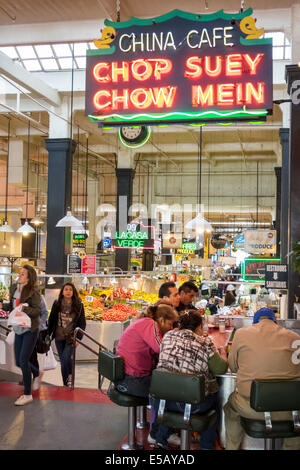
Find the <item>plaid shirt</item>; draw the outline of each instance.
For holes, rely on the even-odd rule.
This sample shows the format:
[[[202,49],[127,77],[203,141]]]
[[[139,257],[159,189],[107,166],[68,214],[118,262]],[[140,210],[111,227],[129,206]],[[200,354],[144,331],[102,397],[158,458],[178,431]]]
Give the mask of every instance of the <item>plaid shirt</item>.
[[[160,368],[171,371],[191,375],[204,375],[205,381],[205,395],[217,392],[219,388],[215,378],[208,368],[208,361],[217,351],[212,341],[209,337],[198,336],[190,330],[172,330],[164,335],[160,350],[159,361],[157,368]]]

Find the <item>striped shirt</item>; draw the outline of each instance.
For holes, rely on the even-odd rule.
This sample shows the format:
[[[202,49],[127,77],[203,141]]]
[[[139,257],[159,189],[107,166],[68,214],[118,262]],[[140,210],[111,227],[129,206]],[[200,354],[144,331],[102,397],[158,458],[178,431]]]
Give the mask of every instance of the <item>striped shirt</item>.
[[[204,375],[205,381],[205,394],[207,395],[218,391],[218,386],[214,375],[209,371],[208,364],[209,359],[217,353],[215,346],[210,338],[197,335],[190,330],[171,330],[165,334],[161,346],[161,350],[157,367],[174,372],[191,375]]]

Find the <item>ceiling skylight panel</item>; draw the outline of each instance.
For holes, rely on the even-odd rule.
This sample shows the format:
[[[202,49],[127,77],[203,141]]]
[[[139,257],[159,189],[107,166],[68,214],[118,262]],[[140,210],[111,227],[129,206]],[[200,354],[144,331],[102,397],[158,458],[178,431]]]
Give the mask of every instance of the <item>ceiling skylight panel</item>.
[[[39,58],[52,58],[53,56],[53,52],[50,46],[51,45],[37,45],[36,44],[35,49]]]
[[[19,57],[15,47],[0,47],[0,51],[2,52],[12,59],[15,59]]]
[[[80,69],[85,69],[86,67],[86,57],[76,57],[77,68],[78,67]]]
[[[56,44],[52,46],[54,50],[57,57],[70,57],[72,56],[72,52],[70,47],[69,44]]]
[[[58,64],[57,63],[55,59],[40,59],[42,66],[45,71],[58,70],[59,70]]]
[[[42,69],[40,64],[38,60],[25,60],[24,59],[23,64],[28,71],[41,71]]]
[[[17,50],[22,60],[23,59],[37,59],[36,54],[32,46],[17,46]]]
[[[61,68],[64,69],[72,69],[72,58],[59,58],[58,60]],[[76,68],[76,64],[74,64],[74,68]]]
[[[86,56],[86,51],[88,48],[87,43],[75,43],[74,46],[74,55],[77,56]]]

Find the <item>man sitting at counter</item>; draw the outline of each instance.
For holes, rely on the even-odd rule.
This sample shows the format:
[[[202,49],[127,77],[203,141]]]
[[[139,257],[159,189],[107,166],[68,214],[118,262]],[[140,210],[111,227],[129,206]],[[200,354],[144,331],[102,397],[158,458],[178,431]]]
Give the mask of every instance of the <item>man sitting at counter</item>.
[[[186,281],[180,286],[178,290],[180,298],[180,302],[177,308],[176,307],[177,312],[181,312],[185,310],[196,310],[196,308],[193,304],[193,303],[195,296],[199,291],[198,287],[191,281]]]
[[[294,341],[299,339],[299,335],[292,331],[281,327],[277,325],[274,311],[268,308],[262,308],[255,313],[252,326],[239,328],[235,333],[228,359],[230,370],[237,373],[237,389],[229,397],[228,402],[224,405],[226,434],[226,450],[238,450],[243,440],[244,432],[240,422],[240,416],[251,419],[264,420],[264,413],[257,412],[250,407],[250,394],[251,384],[254,379],[294,379],[300,377],[300,364],[292,363],[292,356],[295,351],[291,346]],[[300,437],[284,438],[282,450],[300,450]],[[277,420],[290,419],[290,412],[272,412],[272,419]]]

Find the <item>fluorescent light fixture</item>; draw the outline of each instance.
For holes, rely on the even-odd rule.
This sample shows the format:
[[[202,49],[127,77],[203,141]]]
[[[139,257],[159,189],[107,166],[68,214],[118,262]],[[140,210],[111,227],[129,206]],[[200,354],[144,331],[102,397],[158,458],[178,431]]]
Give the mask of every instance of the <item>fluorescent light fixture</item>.
[[[23,63],[25,67],[28,71],[41,71],[42,69],[42,68],[39,63],[37,59],[35,61],[35,59],[33,60],[27,60],[23,61]]]
[[[71,211],[67,211],[67,212],[66,216],[61,219],[57,222],[56,227],[77,227],[81,229],[85,229],[84,228],[82,224],[78,219],[73,216],[72,217]]]
[[[51,45],[37,45],[36,44],[35,49],[40,59],[41,58],[52,58],[53,56],[53,52],[50,46]]]
[[[21,233],[25,236],[27,236],[28,233],[35,233],[35,229],[29,225],[27,219],[26,219],[25,223],[16,231],[19,233]]]
[[[57,57],[72,57],[72,52],[70,47],[69,44],[56,44],[52,46],[54,50]]]
[[[12,59],[17,59],[18,57],[18,55],[15,47],[1,47],[0,50],[2,52]]]
[[[32,46],[17,46],[17,50],[22,60],[23,59],[37,59],[36,54]]]
[[[42,67],[43,65],[44,70],[48,71],[53,70],[59,70],[59,68],[57,63],[55,59],[41,59]]]
[[[13,228],[10,225],[9,227],[7,220],[6,222],[5,220],[4,225],[0,226],[0,231],[3,232],[14,232]]]

